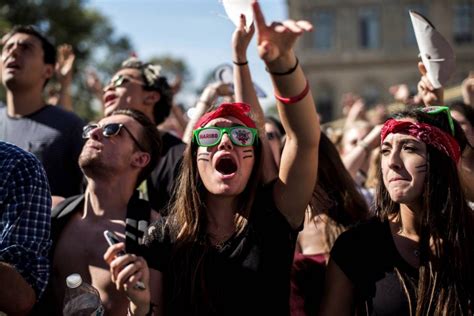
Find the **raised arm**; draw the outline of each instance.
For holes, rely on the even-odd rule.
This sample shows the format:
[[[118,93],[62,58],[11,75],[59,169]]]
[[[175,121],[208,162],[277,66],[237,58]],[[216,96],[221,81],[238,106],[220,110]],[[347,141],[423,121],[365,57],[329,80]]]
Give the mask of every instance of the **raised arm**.
[[[195,106],[195,111],[194,115],[188,122],[183,135],[182,141],[187,144],[191,143],[192,138],[192,134],[193,128],[196,123],[202,115],[206,113],[213,105],[216,99],[220,96],[228,96],[232,95],[231,89],[229,84],[221,82],[213,82],[207,86],[203,91]]]
[[[425,106],[440,106],[444,105],[444,88],[434,89],[427,76],[427,71],[425,67],[422,62],[418,62],[418,66],[420,73],[422,76],[417,86],[419,96],[420,96]]]
[[[259,54],[265,63],[271,76],[281,121],[286,132],[286,143],[282,155],[279,173],[279,178],[274,189],[274,198],[276,205],[292,226],[296,228],[303,222],[305,210],[310,200],[316,180],[318,161],[318,150],[320,134],[320,126],[313,98],[310,91],[308,82],[299,64],[294,52],[293,47],[298,37],[306,31],[312,31],[312,25],[306,21],[294,21],[290,20],[280,23],[272,23],[269,27],[266,24],[258,2],[253,1],[253,8],[258,36],[257,40]]]
[[[58,47],[58,60],[56,64],[56,73],[60,86],[58,105],[69,111],[74,111],[71,92],[71,88],[73,77],[73,67],[75,59],[75,55],[71,46],[67,44],[63,44]]]
[[[247,57],[247,48],[254,34],[255,30],[254,24],[246,28],[246,24],[245,15],[242,14],[240,18],[240,24],[236,29],[233,34],[232,40],[234,69],[233,73],[234,77],[235,97],[236,102],[243,102],[249,104],[251,108],[251,114],[258,128],[261,137],[264,154],[264,161],[263,168],[264,182],[268,182],[274,179],[278,173],[277,167],[272,155],[271,148],[265,135],[265,118],[263,110],[259,102],[252,79]]]

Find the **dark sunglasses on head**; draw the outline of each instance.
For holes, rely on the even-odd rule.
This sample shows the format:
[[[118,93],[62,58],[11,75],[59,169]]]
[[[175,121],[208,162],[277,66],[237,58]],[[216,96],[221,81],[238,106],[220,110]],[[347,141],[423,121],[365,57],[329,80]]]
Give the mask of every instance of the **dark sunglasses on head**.
[[[102,135],[108,138],[113,137],[118,135],[123,128],[130,136],[139,149],[144,152],[147,152],[134,136],[131,132],[124,124],[120,123],[109,123],[104,125],[94,124],[89,124],[83,127],[83,131],[82,135],[83,139],[89,139],[93,130],[100,128],[102,129]]]
[[[450,113],[450,108],[447,106],[428,106],[420,109],[422,112],[433,115],[445,112],[447,116],[451,132],[451,133],[454,137],[455,133],[455,132],[453,120]]]
[[[204,147],[211,147],[219,144],[221,140],[224,133],[228,135],[232,143],[237,146],[252,146],[255,142],[257,138],[258,134],[257,129],[244,126],[237,126],[233,127],[206,127],[197,129],[193,131],[193,139],[199,146]]]
[[[115,77],[110,81],[110,85],[114,87],[119,87],[124,85],[130,82],[143,86],[145,86],[145,84],[141,81],[131,77],[123,75],[119,75]]]

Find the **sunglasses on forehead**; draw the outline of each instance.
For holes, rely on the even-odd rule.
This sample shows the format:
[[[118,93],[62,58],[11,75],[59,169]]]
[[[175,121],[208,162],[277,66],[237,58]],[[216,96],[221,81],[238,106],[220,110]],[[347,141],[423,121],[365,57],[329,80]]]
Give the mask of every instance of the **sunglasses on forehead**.
[[[110,85],[114,87],[120,87],[130,82],[143,86],[145,86],[145,84],[141,81],[137,79],[127,76],[121,74],[115,77],[110,81]]]
[[[82,136],[83,139],[90,139],[92,131],[98,128],[102,129],[102,135],[107,138],[113,137],[118,135],[123,128],[129,135],[140,150],[144,152],[147,152],[139,142],[133,135],[129,129],[125,125],[121,123],[110,123],[105,125],[93,124],[89,124],[83,127],[83,131]]]
[[[225,132],[228,135],[232,143],[237,146],[252,146],[255,142],[257,138],[258,134],[257,129],[244,126],[237,126],[233,127],[206,127],[197,129],[193,131],[193,139],[199,146],[204,147],[211,147],[219,144]]]
[[[451,133],[454,137],[455,133],[455,132],[453,120],[450,113],[450,108],[447,106],[428,106],[420,109],[422,112],[433,115],[445,112],[447,116],[451,132]]]

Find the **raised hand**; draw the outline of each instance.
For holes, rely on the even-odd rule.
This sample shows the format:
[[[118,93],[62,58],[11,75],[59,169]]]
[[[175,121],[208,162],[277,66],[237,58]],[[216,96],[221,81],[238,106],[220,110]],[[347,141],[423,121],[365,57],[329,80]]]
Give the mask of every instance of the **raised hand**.
[[[233,61],[239,63],[243,63],[247,62],[246,52],[252,38],[255,32],[255,27],[253,23],[248,27],[246,27],[246,18],[244,14],[241,14],[240,19],[240,23],[234,32],[232,37],[233,55]]]
[[[72,72],[73,66],[75,59],[75,55],[73,51],[72,46],[68,44],[62,44],[57,48],[58,54],[57,61],[55,69],[57,78],[61,85],[65,84],[69,84],[72,80]]]
[[[461,84],[462,90],[463,100],[467,105],[474,106],[474,71],[470,71],[469,76],[465,79],[463,80],[462,85]]]
[[[258,2],[254,1],[252,4],[257,32],[257,40],[259,56],[267,63],[270,63],[281,57],[288,57],[291,53],[297,38],[307,31],[312,31],[313,27],[312,24],[307,21],[301,20],[300,21],[288,20],[281,22],[274,22],[270,25],[267,25],[264,17]]]
[[[124,291],[136,309],[140,309],[148,311],[150,304],[151,296],[149,282],[149,270],[146,261],[141,257],[131,254],[126,254],[119,256],[117,256],[119,252],[125,250],[125,246],[123,242],[109,247],[104,255],[104,259],[110,266],[111,279],[115,284],[118,291]],[[141,281],[146,285],[144,290],[136,288],[137,281]]]
[[[427,76],[427,71],[425,67],[422,62],[419,62],[418,65],[419,70],[422,76],[417,86],[418,91],[418,95],[422,98],[423,103],[427,106],[438,105],[443,105],[444,99],[444,92],[443,88],[435,89],[429,80]]]

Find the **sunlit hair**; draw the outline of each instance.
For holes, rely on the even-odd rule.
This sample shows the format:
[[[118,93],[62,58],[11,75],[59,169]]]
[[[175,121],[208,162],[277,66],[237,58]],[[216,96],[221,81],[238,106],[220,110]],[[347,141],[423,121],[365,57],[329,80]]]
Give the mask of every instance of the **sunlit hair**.
[[[473,273],[474,259],[474,235],[473,214],[466,201],[461,189],[456,166],[453,160],[445,154],[431,146],[427,144],[427,162],[428,166],[424,189],[419,201],[422,203],[419,226],[420,238],[419,244],[420,256],[419,279],[416,291],[416,298],[408,297],[409,301],[417,300],[416,311],[411,311],[411,315],[467,315],[472,312],[474,281]],[[392,201],[384,183],[380,180],[377,188],[376,199],[376,211],[380,218],[385,221],[398,215],[400,210],[400,205]],[[450,126],[445,112],[431,115],[415,110],[398,113],[394,118],[412,118],[419,122],[430,124],[450,133]],[[466,144],[465,134],[455,121],[455,137],[463,151]],[[398,271],[401,282],[406,287],[409,283],[408,278]],[[382,171],[379,166],[379,180],[382,179]]]
[[[162,73],[161,66],[143,62],[135,57],[131,57],[123,62],[120,69],[135,69],[139,70],[143,81],[145,84],[144,89],[148,91],[157,91],[160,95],[159,101],[155,103],[153,110],[154,122],[157,125],[161,124],[169,115],[172,107],[173,92],[166,78]]]
[[[319,148],[317,182],[315,187],[310,205],[311,219],[321,214],[326,214],[340,229],[335,229],[330,225],[326,225],[327,229],[325,233],[327,243],[331,247],[339,234],[349,226],[368,217],[368,207],[363,197],[357,189],[354,181],[344,166],[339,154],[335,146],[325,134],[321,133]]]
[[[205,283],[204,272],[208,252],[212,246],[209,241],[207,233],[207,222],[205,198],[208,192],[202,181],[197,168],[197,154],[198,146],[194,141],[184,151],[183,164],[176,191],[176,200],[170,208],[169,215],[165,226],[170,232],[174,245],[171,269],[173,269],[173,283],[175,291],[181,291],[193,301],[198,301],[206,300],[207,287]],[[251,215],[251,210],[257,189],[262,185],[261,179],[262,169],[262,158],[261,139],[259,139],[254,146],[255,163],[245,189],[238,197],[237,212],[235,216],[236,234],[242,233],[247,224],[247,220]],[[182,284],[188,284],[190,287],[183,287]],[[213,302],[206,302],[210,306]]]
[[[125,115],[131,117],[141,125],[140,135],[136,136],[140,144],[150,155],[150,161],[141,171],[138,176],[137,182],[137,186],[149,176],[156,165],[158,161],[160,155],[162,144],[161,137],[154,123],[153,124],[146,115],[139,111],[131,109],[119,109],[114,111],[113,111],[109,117],[115,115]],[[139,150],[138,146],[136,149]]]

